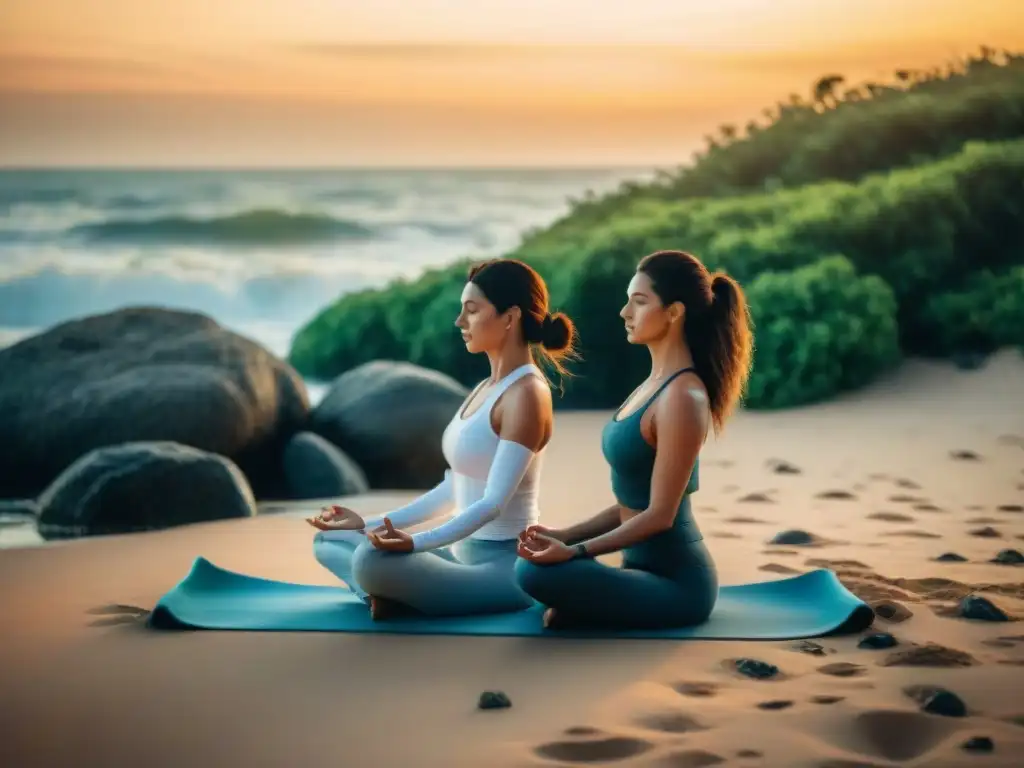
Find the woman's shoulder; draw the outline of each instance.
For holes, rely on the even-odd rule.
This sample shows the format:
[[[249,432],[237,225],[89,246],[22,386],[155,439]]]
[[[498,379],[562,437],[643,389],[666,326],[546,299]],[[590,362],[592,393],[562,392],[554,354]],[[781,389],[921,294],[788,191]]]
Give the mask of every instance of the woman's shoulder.
[[[681,375],[669,382],[655,403],[655,418],[659,415],[668,417],[675,421],[693,424],[703,424],[710,415],[710,400],[706,389],[696,376]]]

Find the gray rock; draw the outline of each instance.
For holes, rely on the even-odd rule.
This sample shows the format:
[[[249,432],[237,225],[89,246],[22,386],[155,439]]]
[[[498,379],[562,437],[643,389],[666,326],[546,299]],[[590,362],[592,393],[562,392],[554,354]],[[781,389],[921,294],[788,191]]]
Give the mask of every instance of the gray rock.
[[[300,432],[291,438],[284,450],[284,467],[292,499],[316,499],[365,493],[369,488],[365,474],[353,460],[321,436],[310,432]]]
[[[1000,608],[984,597],[976,595],[965,596],[959,605],[960,615],[965,618],[984,621],[999,622],[1009,621],[1008,615]]]
[[[37,524],[40,535],[47,539],[103,535],[162,529],[185,524],[221,519],[250,517],[256,514],[255,500],[244,476],[234,464],[224,457],[179,444],[167,442],[143,442],[102,448],[89,452],[71,465],[39,498],[40,514]]]
[[[1024,564],[1024,554],[1017,550],[1013,549],[1004,549],[997,553],[997,555],[988,562],[996,564],[1009,565],[1019,565]]]
[[[286,440],[303,426],[310,408],[304,382],[291,367],[251,340],[228,331],[204,315],[153,308],[130,308],[60,324],[0,351],[0,432],[4,437],[0,458],[0,497],[34,497],[72,463],[95,448],[139,441],[171,441],[229,457],[241,468],[260,497],[279,497],[285,494],[281,455]]]
[[[372,488],[405,489],[422,489],[431,487],[440,481],[447,465],[442,454],[441,439],[445,428],[468,395],[466,388],[445,374],[406,363],[385,361],[375,361],[357,367],[339,376],[311,415],[310,429],[328,440],[350,456],[364,470]]]
[[[479,696],[478,705],[478,709],[493,709],[508,708],[512,706],[511,702],[507,695],[501,691],[485,691]]]
[[[797,546],[810,544],[816,541],[814,535],[802,530],[795,529],[780,532],[767,543],[771,544]]]

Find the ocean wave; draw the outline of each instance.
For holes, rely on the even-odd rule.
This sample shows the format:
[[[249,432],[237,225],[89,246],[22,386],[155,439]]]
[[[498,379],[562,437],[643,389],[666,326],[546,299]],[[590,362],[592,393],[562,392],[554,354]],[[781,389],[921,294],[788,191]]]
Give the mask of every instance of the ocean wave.
[[[359,223],[317,213],[297,213],[272,209],[257,209],[229,215],[203,218],[179,215],[139,219],[115,219],[79,225],[71,229],[69,234],[99,243],[120,242],[175,244],[219,244],[227,246],[297,245],[337,240],[370,238],[375,234],[373,229]]]

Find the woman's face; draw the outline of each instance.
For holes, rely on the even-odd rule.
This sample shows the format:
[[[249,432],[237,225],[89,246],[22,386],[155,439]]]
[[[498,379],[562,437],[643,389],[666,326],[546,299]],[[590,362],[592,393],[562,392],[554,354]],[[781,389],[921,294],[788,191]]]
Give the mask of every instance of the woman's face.
[[[636,272],[627,287],[627,301],[619,315],[624,319],[627,339],[632,344],[649,344],[657,341],[664,337],[674,325],[675,321],[681,318],[681,307],[677,305],[665,307],[655,291],[649,277],[641,272]]]
[[[499,314],[494,306],[475,283],[468,281],[461,295],[461,310],[454,324],[462,331],[462,337],[468,351],[475,354],[500,349],[504,344],[510,331],[511,316],[512,310]]]

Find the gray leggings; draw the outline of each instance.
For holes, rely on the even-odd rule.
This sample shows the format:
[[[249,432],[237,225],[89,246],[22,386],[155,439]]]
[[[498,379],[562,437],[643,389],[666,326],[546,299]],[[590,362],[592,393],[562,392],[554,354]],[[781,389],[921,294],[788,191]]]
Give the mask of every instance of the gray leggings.
[[[522,559],[515,566],[517,582],[524,591],[542,604],[556,609],[560,618],[575,626],[589,626],[625,629],[654,629],[697,625],[705,621],[710,615],[718,596],[718,579],[714,563],[703,541],[686,542],[673,530],[624,551],[622,568],[610,566],[593,559],[576,559],[553,565],[538,565]]]
[[[467,538],[445,548],[406,554],[381,552],[372,547],[361,534],[347,531],[332,531],[318,533],[314,539],[314,553],[318,562],[347,584],[360,598],[367,600],[369,595],[394,600],[428,615],[451,616],[518,611],[533,606],[533,600],[520,589],[515,580],[516,540],[493,541]]]

